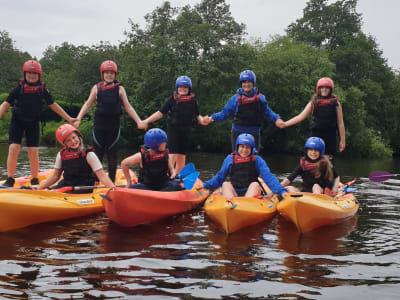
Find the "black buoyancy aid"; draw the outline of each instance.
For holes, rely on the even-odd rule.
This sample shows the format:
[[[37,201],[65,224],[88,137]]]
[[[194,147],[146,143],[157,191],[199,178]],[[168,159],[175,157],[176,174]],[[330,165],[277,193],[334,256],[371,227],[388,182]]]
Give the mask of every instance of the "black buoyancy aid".
[[[338,97],[334,97],[325,99],[322,98],[318,99],[317,105],[314,107],[312,117],[311,128],[322,129],[333,128],[337,128],[337,117],[336,108],[338,104]]]
[[[311,171],[316,168],[316,167],[319,162],[320,161],[315,162],[311,162],[304,157],[301,157],[300,160],[300,165],[303,171]],[[324,167],[327,165],[325,160],[322,160],[321,162]]]
[[[38,84],[32,85],[28,84],[25,80],[20,80],[19,83],[20,89],[20,93],[13,106],[12,111],[17,115],[20,120],[28,122],[39,121],[42,109],[43,103],[43,94],[45,86],[45,83],[39,82]]]
[[[256,155],[252,155],[247,157],[242,157],[232,152],[232,165],[231,169],[230,180],[233,186],[240,189],[248,188],[251,182],[257,182],[259,173],[256,168]]]
[[[85,146],[82,151],[70,151],[69,149],[65,148],[60,151],[61,158],[62,162],[62,166],[64,182],[64,186],[93,185],[95,181],[95,177],[91,168],[87,161],[86,157],[88,153],[94,151],[93,147]]]
[[[104,81],[97,83],[97,100],[95,114],[101,115],[114,116],[120,116],[122,113],[122,101],[119,95],[119,87],[123,83],[115,80],[113,84],[106,85]]]
[[[238,104],[238,110],[235,114],[234,119],[234,124],[242,126],[261,126],[264,118],[263,111],[262,113],[260,98],[261,95],[258,90],[252,97],[248,97],[245,95],[237,94]]]
[[[167,149],[163,152],[159,152],[153,151],[148,148],[142,145],[140,150],[142,162],[142,167],[139,173],[139,182],[149,186],[153,186],[158,187],[162,186],[169,181],[168,172],[169,172],[168,161],[169,152]]]
[[[196,107],[197,103],[195,99],[195,94],[193,93],[186,95],[179,95],[174,92],[171,97],[175,100],[173,108],[169,111],[168,116],[168,124],[174,126],[190,126],[194,124],[196,119]]]

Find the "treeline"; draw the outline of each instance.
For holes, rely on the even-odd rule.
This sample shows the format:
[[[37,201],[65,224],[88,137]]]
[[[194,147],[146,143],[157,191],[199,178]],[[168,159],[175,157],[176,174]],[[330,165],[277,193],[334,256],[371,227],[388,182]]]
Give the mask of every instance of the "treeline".
[[[301,112],[315,90],[316,83],[320,77],[331,77],[335,82],[335,93],[339,95],[343,108],[347,140],[345,154],[349,156],[380,157],[400,154],[400,83],[399,74],[388,66],[374,38],[361,31],[362,17],[356,10],[357,0],[343,0],[330,4],[325,0],[310,0],[303,12],[303,17],[288,25],[285,36],[278,36],[268,41],[246,41],[245,25],[235,22],[224,0],[204,0],[195,6],[173,7],[168,1],[145,16],[147,24],[144,29],[129,19],[130,30],[125,33],[126,39],[117,46],[103,41],[94,46],[76,46],[66,42],[61,45],[47,48],[41,61],[44,73],[43,78],[55,99],[74,116],[87,98],[91,88],[100,78],[99,67],[102,61],[108,59],[115,60],[119,68],[118,79],[123,82],[130,101],[141,117],[145,118],[158,109],[174,89],[176,78],[181,75],[189,75],[193,82],[193,89],[199,101],[201,114],[205,115],[220,111],[239,86],[238,76],[242,70],[251,69],[257,74],[257,86],[267,97],[270,107],[285,120]],[[263,152],[299,153],[309,133],[308,122],[304,121],[296,126],[282,130],[277,129],[271,122],[265,122],[262,135]],[[22,63],[31,55],[18,51],[8,33],[0,29],[0,60],[3,70],[0,74],[0,100],[4,99],[21,76]],[[193,148],[205,151],[230,151],[230,121],[196,128],[192,143]],[[135,128],[135,123],[124,115],[122,131],[123,145],[136,148],[142,141],[143,133]],[[90,138],[91,121],[86,121],[80,129]],[[54,141],[52,126],[45,130],[49,137],[42,140],[49,142]],[[2,121],[0,128],[5,136],[8,124]],[[163,120],[153,126],[164,126]]]

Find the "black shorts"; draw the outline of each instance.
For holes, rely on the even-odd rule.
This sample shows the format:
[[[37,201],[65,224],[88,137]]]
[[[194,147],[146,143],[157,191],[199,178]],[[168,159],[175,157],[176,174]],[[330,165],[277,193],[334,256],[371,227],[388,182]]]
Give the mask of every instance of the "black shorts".
[[[39,121],[30,121],[28,122],[19,120],[17,116],[13,113],[11,120],[9,128],[9,144],[21,144],[23,136],[25,135],[27,147],[39,147],[40,128]]]
[[[311,134],[314,137],[318,137],[324,140],[325,144],[325,154],[329,155],[333,155],[332,156],[336,154],[337,140],[337,132],[335,128],[331,129],[312,129]]]
[[[232,151],[235,152],[236,152],[235,146],[236,148],[236,142],[237,138],[239,135],[244,133],[245,132],[240,132],[232,130],[231,135]],[[260,132],[255,134],[253,133],[248,133],[251,134],[254,138],[255,142],[255,146],[258,152],[260,148]]]
[[[171,154],[181,154],[185,155],[189,149],[189,145],[191,136],[191,132],[192,128],[190,127],[178,127],[168,126],[167,130],[168,142],[168,148]]]

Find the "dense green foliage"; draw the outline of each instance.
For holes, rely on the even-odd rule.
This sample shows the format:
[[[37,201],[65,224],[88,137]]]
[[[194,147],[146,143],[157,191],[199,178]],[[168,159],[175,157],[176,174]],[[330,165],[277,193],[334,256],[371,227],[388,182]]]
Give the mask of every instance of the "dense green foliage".
[[[257,76],[257,86],[268,99],[270,107],[285,120],[301,112],[315,90],[315,85],[319,78],[329,76],[335,80],[335,90],[343,106],[347,143],[345,154],[378,157],[400,153],[400,122],[398,116],[400,109],[400,76],[389,68],[373,37],[365,35],[361,30],[362,16],[356,12],[357,0],[343,0],[330,4],[325,0],[310,0],[304,10],[303,17],[288,26],[286,36],[278,36],[268,41],[249,42],[245,40],[245,25],[238,23],[233,19],[225,0],[204,0],[195,6],[173,7],[167,1],[145,16],[147,25],[144,29],[129,19],[130,30],[125,33],[126,39],[117,46],[104,42],[94,46],[76,46],[66,42],[58,46],[49,47],[40,61],[44,70],[43,78],[56,101],[74,117],[88,96],[93,85],[100,80],[99,67],[102,61],[109,59],[116,61],[119,68],[118,79],[124,83],[130,101],[140,116],[144,118],[155,112],[174,89],[176,77],[184,74],[191,77],[194,91],[199,99],[201,114],[205,115],[220,111],[239,86],[238,79],[240,72],[246,69],[253,69]],[[262,137],[263,151],[299,153],[309,133],[308,122],[304,121],[296,126],[282,130],[277,129],[271,122],[265,122]],[[0,30],[0,61],[8,71],[0,75],[0,101],[14,87],[21,74],[21,66],[30,56],[17,50],[8,33]],[[192,139],[193,148],[209,151],[229,151],[231,120],[206,127],[196,127]],[[135,148],[142,142],[143,134],[128,116],[124,114],[122,122],[122,145]],[[54,145],[54,133],[59,121],[51,111],[46,111],[45,118],[52,121],[45,127],[42,142]],[[80,129],[90,143],[92,120],[82,122]],[[1,140],[7,139],[6,126],[9,111],[0,124]],[[164,126],[164,119],[151,126]]]

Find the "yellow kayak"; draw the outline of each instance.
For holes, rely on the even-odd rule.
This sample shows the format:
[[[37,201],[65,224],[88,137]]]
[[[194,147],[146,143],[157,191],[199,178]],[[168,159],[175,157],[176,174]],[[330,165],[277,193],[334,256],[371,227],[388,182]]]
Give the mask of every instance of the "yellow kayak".
[[[56,221],[83,216],[104,211],[100,194],[109,189],[103,188],[94,189],[93,193],[85,194],[70,194],[46,190],[24,190],[12,188],[4,188],[0,190],[0,232],[21,228],[34,224],[52,221]],[[116,177],[116,184],[124,184],[126,181],[121,170],[118,170]],[[16,178],[16,183],[20,184],[29,185],[29,180],[21,180]],[[49,176],[52,171],[41,172],[43,179]]]
[[[232,233],[240,229],[251,225],[256,224],[273,217],[275,214],[277,209],[277,205],[279,201],[277,197],[268,198],[256,197],[252,198],[246,197],[237,197],[230,199],[220,194],[220,192],[216,191],[207,199],[204,206],[206,213],[213,221],[217,223],[228,233]],[[264,183],[264,187],[269,193],[270,191],[268,188]]]
[[[344,194],[336,199],[324,194],[317,194],[301,192],[296,193],[290,193],[278,204],[277,209],[282,216],[294,223],[300,232],[309,232],[316,228],[327,225],[338,223],[346,219],[355,215],[358,210],[359,206],[355,196],[351,193]]]

